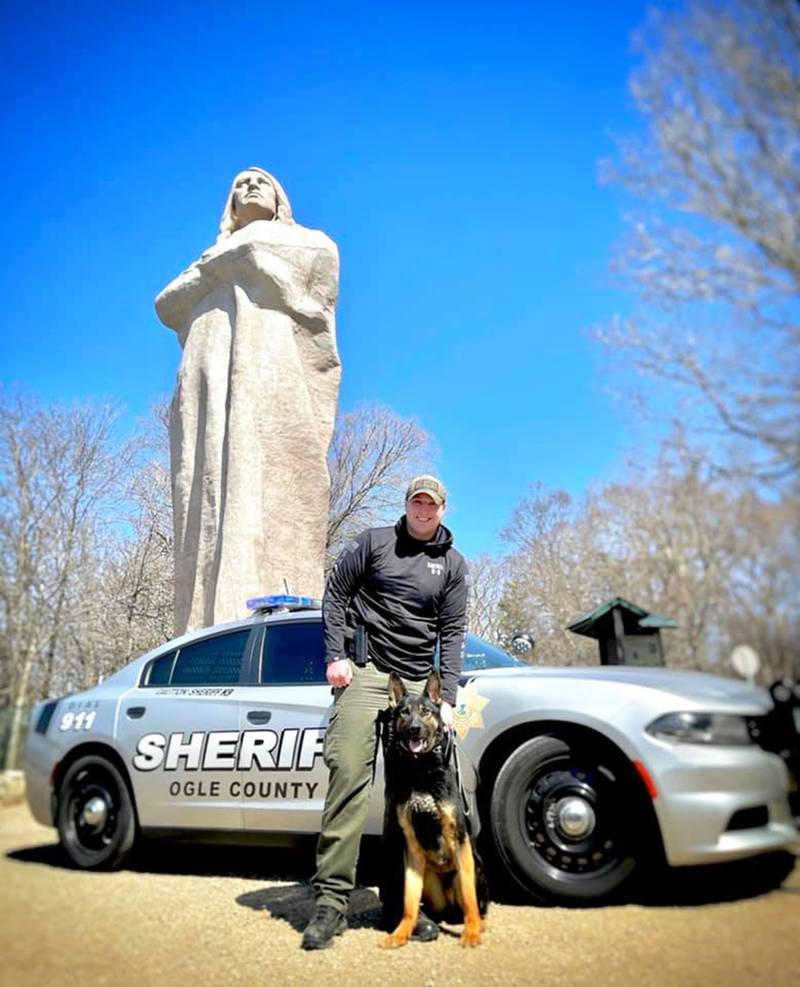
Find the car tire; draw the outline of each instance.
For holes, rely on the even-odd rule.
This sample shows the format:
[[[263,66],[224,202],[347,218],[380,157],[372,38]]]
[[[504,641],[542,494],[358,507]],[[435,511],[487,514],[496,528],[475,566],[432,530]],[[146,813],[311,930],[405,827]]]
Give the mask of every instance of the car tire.
[[[633,787],[621,766],[597,747],[550,735],[532,738],[515,750],[501,767],[492,793],[490,815],[493,843],[504,870],[515,883],[540,902],[564,904],[587,904],[609,898],[631,879],[643,854],[641,833],[646,832],[641,804],[632,794]]]
[[[120,867],[133,848],[136,836],[136,819],[132,800],[126,781],[112,762],[98,755],[88,755],[78,759],[68,768],[60,786],[56,821],[61,843],[71,863],[81,869],[108,870]]]

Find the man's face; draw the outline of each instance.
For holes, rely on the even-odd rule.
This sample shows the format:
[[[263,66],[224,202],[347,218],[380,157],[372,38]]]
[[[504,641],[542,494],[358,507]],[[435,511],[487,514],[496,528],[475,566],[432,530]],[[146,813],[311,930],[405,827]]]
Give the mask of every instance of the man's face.
[[[408,530],[412,537],[422,541],[428,541],[435,534],[445,512],[445,504],[437,505],[434,499],[427,493],[418,493],[406,501],[406,517]]]
[[[271,220],[275,217],[277,210],[277,196],[271,182],[263,175],[255,171],[245,171],[238,176],[234,183],[233,204],[235,214],[240,225],[245,225],[256,220]]]

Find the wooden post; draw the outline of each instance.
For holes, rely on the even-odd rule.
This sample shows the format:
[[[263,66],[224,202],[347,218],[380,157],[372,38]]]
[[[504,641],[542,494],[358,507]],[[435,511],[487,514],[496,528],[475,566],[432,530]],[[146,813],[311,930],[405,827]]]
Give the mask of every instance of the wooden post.
[[[614,639],[613,650],[615,657],[614,664],[621,665],[625,663],[624,648],[624,628],[621,607],[614,607],[612,611],[614,631]]]

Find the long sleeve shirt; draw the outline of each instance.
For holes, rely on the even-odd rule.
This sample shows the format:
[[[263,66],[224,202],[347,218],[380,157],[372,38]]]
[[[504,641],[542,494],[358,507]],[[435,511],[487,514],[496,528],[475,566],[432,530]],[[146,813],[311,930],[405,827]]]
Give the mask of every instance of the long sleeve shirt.
[[[431,541],[423,542],[409,536],[404,516],[392,527],[368,529],[346,544],[328,578],[323,599],[323,620],[326,662],[352,655],[351,640],[358,625],[367,630],[369,658],[377,668],[415,680],[423,679],[432,669],[438,642],[443,699],[453,705],[463,664],[465,638],[468,616],[469,576],[465,558],[454,548],[451,531],[441,524]]]

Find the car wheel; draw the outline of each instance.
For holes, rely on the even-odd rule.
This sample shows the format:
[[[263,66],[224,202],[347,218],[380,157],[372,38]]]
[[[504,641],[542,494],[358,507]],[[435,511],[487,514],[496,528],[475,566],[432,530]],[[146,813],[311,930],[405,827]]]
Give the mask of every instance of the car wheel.
[[[542,901],[570,904],[601,900],[619,889],[632,875],[636,867],[640,841],[634,834],[637,828],[636,800],[631,798],[631,785],[621,777],[619,768],[599,750],[581,746],[556,736],[539,736],[524,743],[510,755],[499,772],[491,800],[491,829],[497,853],[508,875],[529,894]]]
[[[100,756],[90,755],[79,759],[69,767],[60,786],[57,815],[57,826],[61,842],[70,860],[75,866],[86,869],[112,869],[120,866],[132,849],[136,834],[136,823],[132,800],[125,781],[119,771],[111,762]]]

